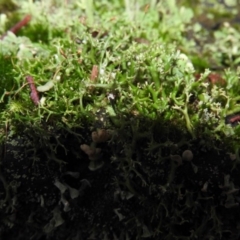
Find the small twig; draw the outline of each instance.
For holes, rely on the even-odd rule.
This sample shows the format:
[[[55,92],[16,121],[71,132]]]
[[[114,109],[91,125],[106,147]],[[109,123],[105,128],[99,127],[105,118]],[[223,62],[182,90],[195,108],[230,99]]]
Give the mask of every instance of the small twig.
[[[38,93],[35,86],[33,77],[31,76],[27,76],[26,79],[28,83],[30,88],[31,94],[30,96],[35,105],[39,105],[39,101],[40,103]]]
[[[10,31],[14,33],[15,34],[24,26],[28,24],[28,23],[31,19],[31,15],[26,15],[24,18],[15,25],[9,30],[7,31]],[[7,32],[3,34],[0,38],[1,40],[5,38],[7,34]]]

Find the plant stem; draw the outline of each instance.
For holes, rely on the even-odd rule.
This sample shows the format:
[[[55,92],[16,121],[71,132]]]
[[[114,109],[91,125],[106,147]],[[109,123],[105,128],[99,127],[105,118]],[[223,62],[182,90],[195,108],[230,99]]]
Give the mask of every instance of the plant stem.
[[[31,19],[31,15],[26,15],[23,19],[16,24],[9,30],[7,31],[10,31],[14,33],[15,34],[23,27],[28,24],[28,23]],[[0,38],[0,40],[4,39],[7,34],[7,32],[3,34]]]

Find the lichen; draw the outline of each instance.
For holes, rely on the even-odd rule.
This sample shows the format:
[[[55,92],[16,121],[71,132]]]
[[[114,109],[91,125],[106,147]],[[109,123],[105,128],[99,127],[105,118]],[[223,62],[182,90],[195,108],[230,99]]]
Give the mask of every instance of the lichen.
[[[0,68],[3,81],[0,87],[0,239],[56,239],[60,240],[81,239],[138,239],[238,239],[239,217],[239,119],[239,70],[228,69],[224,72],[215,73],[208,69],[203,70],[202,65],[212,69],[209,58],[219,66],[221,60],[232,67],[237,65],[239,56],[232,44],[237,44],[238,32],[225,23],[221,33],[210,34],[216,40],[223,44],[203,44],[199,39],[201,33],[203,40],[210,35],[199,23],[196,27],[193,17],[193,10],[187,7],[179,7],[174,0],[166,2],[152,2],[144,6],[131,5],[131,1],[125,1],[126,6],[105,4],[97,2],[85,6],[82,1],[80,9],[73,1],[49,1],[43,2],[35,1],[29,9],[24,3],[19,13],[26,14],[26,9],[34,11],[33,18],[19,36],[9,32],[1,41],[0,60],[6,68]],[[228,43],[231,48],[230,55],[226,56]],[[38,93],[37,101],[31,101],[37,98],[31,92]],[[230,39],[224,40],[229,33]]]

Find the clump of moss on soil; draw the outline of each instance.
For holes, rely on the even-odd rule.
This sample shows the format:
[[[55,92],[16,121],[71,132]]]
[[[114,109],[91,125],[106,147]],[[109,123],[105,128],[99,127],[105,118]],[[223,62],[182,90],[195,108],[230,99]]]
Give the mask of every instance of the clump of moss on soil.
[[[31,4],[22,1],[17,14],[32,14],[32,19],[17,35],[10,32],[0,41],[1,80],[0,93],[0,138],[1,142],[0,201],[0,237],[4,239],[119,239],[238,239],[239,217],[239,123],[239,71],[236,67],[239,56],[233,46],[238,36],[236,28],[229,22],[207,36],[209,32],[196,18],[199,13],[185,5],[178,5],[173,1],[136,5],[132,2],[110,4],[106,2],[82,5],[71,1],[65,3],[38,1]],[[224,41],[224,36],[231,36],[228,41]]]

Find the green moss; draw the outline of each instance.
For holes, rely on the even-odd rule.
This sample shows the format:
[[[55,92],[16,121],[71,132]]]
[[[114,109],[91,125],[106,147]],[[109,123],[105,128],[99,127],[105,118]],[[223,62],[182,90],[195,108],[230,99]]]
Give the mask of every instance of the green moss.
[[[231,212],[240,203],[237,189],[239,185],[239,122],[231,120],[239,110],[239,80],[237,31],[226,24],[211,33],[193,18],[195,10],[182,5],[178,7],[174,0],[158,3],[153,1],[148,5],[126,1],[96,3],[91,4],[55,1],[28,3],[24,0],[17,14],[33,14],[32,20],[17,36],[10,32],[0,43],[0,102],[1,173],[0,198],[1,225],[0,237],[17,240],[18,226],[29,239],[43,236],[49,239],[77,239],[80,235],[84,239],[98,237],[102,239],[184,239],[216,237],[220,239],[234,238],[240,214]],[[27,76],[32,76],[40,101],[33,101],[32,96],[37,93],[27,81]],[[109,136],[96,141],[96,135],[108,132]],[[222,70],[217,73],[211,72],[213,64]],[[188,160],[185,153],[192,153]],[[8,210],[16,209],[17,215]],[[196,220],[191,220],[193,213]],[[9,225],[14,231],[9,232]]]
[[[0,12],[3,13],[16,10],[17,8],[16,2],[15,4],[14,1],[10,1],[2,0],[0,2]]]

